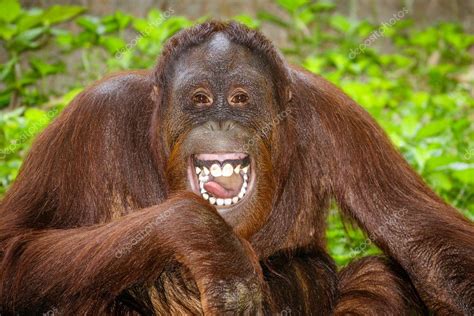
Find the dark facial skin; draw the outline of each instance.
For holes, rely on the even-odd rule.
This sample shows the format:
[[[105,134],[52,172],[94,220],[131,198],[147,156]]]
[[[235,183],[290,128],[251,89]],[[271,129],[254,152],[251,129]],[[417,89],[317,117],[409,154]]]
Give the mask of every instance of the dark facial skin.
[[[209,121],[221,121],[232,120],[245,128],[256,132],[273,118],[274,112],[274,98],[269,73],[265,68],[265,63],[256,56],[251,53],[249,49],[230,42],[224,35],[217,34],[207,43],[193,49],[180,58],[175,64],[173,77],[167,94],[168,114],[173,133],[173,141],[185,131],[181,129],[187,127],[181,124],[185,122],[192,122],[193,127]],[[241,92],[248,95],[248,101],[241,104],[231,104],[231,97]],[[193,96],[200,92],[208,96],[212,102],[200,104],[193,102]]]
[[[171,154],[168,167],[169,180],[173,190],[187,189],[193,190],[188,172],[190,156],[203,153],[244,153],[249,155],[252,161],[252,184],[245,199],[229,207],[217,207],[222,216],[238,231],[247,237],[263,224],[271,208],[270,203],[266,202],[271,200],[274,182],[270,157],[271,147],[271,133],[262,133],[263,126],[268,126],[276,115],[275,97],[269,73],[265,67],[265,62],[246,48],[231,42],[223,35],[218,33],[208,42],[194,49],[180,58],[174,66],[174,74],[165,95],[167,107],[165,119],[170,125],[168,130],[172,131],[167,138]],[[248,231],[248,227],[252,227],[253,231]],[[257,212],[257,207],[264,210]],[[177,161],[183,163],[176,165]]]

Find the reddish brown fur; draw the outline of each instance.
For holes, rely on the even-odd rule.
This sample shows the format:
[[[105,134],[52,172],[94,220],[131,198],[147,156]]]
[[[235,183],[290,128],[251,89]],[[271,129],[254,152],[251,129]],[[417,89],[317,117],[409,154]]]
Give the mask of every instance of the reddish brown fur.
[[[335,313],[335,315],[356,315],[365,316],[372,315],[376,316],[381,315],[404,315],[425,314],[427,312],[406,275],[398,266],[381,257],[366,257],[348,266],[340,272],[340,279],[339,283],[340,295]]]
[[[378,313],[380,306],[389,306],[397,316],[408,311],[423,312],[418,294],[430,310],[440,313],[474,314],[474,230],[472,224],[433,193],[394,148],[383,131],[365,111],[341,91],[323,79],[286,64],[269,41],[259,33],[234,23],[210,22],[179,33],[168,42],[154,72],[127,72],[108,77],[85,90],[72,103],[37,139],[23,165],[17,179],[0,205],[0,313],[46,312],[54,308],[65,313],[95,314],[170,313],[278,313],[289,309],[295,314],[330,314],[335,309],[338,314]],[[169,177],[183,165],[169,149],[170,128],[162,117],[170,65],[186,50],[206,41],[217,32],[222,32],[234,42],[249,48],[266,60],[271,71],[279,108],[275,112],[288,111],[289,115],[272,129],[267,166],[275,171],[274,185],[269,183],[265,205],[272,205],[268,218],[249,239],[250,244],[234,233],[212,207],[192,194],[182,193],[170,198],[170,192],[181,187]],[[325,216],[331,198],[335,199],[344,213],[356,221],[395,264],[389,264],[379,259],[365,259],[341,272],[339,288],[334,265],[325,252]],[[116,253],[150,223],[156,223],[151,232],[118,257]],[[242,222],[241,237],[257,230]],[[264,212],[263,207],[256,207],[257,216]]]

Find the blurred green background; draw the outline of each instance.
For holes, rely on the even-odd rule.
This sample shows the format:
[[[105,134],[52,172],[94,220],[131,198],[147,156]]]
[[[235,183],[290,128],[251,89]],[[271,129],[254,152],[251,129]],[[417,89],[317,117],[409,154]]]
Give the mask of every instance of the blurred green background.
[[[254,28],[268,28],[280,39],[277,44],[289,60],[325,77],[340,87],[370,112],[383,127],[410,163],[435,191],[474,221],[474,34],[464,30],[462,24],[457,22],[434,22],[423,25],[417,24],[408,7],[400,6],[386,19],[378,23],[356,18],[350,12],[340,13],[334,1],[278,0],[272,2],[272,11],[260,10],[251,15],[237,14],[232,17]],[[154,65],[165,40],[179,30],[212,17],[188,18],[172,8],[161,10],[151,9],[143,16],[134,16],[116,9],[108,14],[91,14],[86,7],[73,5],[43,5],[37,9],[32,4],[22,5],[17,0],[0,0],[0,197],[14,179],[33,139],[67,104],[83,88],[107,73],[123,69],[149,68]],[[339,264],[343,265],[354,258],[378,251],[358,229],[342,223],[336,210],[331,210],[327,232],[330,251]]]

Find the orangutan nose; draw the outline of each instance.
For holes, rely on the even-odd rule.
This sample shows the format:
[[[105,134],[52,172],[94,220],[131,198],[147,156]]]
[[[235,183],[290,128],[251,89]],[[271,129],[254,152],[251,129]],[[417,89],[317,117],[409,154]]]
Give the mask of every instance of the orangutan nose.
[[[235,126],[236,125],[234,121],[228,120],[224,121],[211,121],[207,123],[207,128],[211,131],[231,131]]]

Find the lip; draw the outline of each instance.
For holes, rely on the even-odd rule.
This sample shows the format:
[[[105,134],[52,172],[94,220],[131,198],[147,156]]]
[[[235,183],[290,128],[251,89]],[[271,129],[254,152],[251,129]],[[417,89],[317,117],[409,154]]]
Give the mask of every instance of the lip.
[[[250,160],[250,174],[248,182],[247,191],[245,195],[236,203],[229,205],[222,205],[220,206],[216,204],[214,205],[221,214],[229,212],[245,203],[247,200],[253,193],[255,186],[256,175],[255,164],[253,157],[245,153],[214,152],[216,153],[198,153],[190,155],[188,159],[188,168],[187,173],[188,179],[187,179],[192,191],[198,195],[202,196],[200,191],[199,184],[199,180],[195,170],[194,158],[201,160],[214,160],[222,162],[226,160],[239,160],[243,159],[248,156]]]

